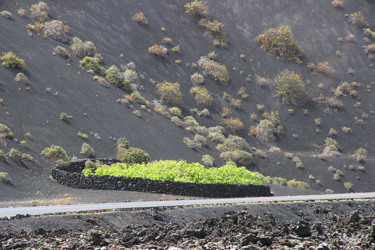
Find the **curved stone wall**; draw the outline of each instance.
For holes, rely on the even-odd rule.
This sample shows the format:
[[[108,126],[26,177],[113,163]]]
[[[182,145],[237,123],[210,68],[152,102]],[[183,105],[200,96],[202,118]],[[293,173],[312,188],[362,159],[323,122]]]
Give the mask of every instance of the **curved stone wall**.
[[[237,197],[251,197],[272,196],[269,186],[263,185],[252,185],[219,184],[210,184],[190,183],[154,180],[139,178],[134,178],[111,176],[85,176],[81,173],[85,166],[85,160],[72,162],[68,166],[64,167],[60,166],[55,167],[52,171],[52,177],[59,183],[63,185],[75,188],[86,189],[115,190],[121,190],[145,192],[152,192],[177,195],[204,197],[218,197],[222,198]],[[118,162],[118,160],[112,159],[95,159],[107,164]]]

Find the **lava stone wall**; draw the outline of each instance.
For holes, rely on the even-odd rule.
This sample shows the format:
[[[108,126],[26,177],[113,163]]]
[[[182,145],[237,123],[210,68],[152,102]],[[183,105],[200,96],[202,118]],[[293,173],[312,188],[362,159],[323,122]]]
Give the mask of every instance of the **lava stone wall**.
[[[167,181],[154,180],[139,178],[134,178],[111,176],[85,176],[81,173],[85,166],[85,160],[72,162],[67,166],[57,166],[52,171],[52,177],[59,183],[63,185],[75,188],[86,189],[115,190],[121,190],[145,192],[152,192],[177,195],[204,197],[218,197],[222,198],[237,197],[251,197],[272,196],[269,186],[263,185],[253,185],[249,184],[245,185],[227,184],[223,184],[219,183],[215,184],[209,184],[191,183]],[[118,162],[118,160],[110,159],[95,159],[107,164]]]

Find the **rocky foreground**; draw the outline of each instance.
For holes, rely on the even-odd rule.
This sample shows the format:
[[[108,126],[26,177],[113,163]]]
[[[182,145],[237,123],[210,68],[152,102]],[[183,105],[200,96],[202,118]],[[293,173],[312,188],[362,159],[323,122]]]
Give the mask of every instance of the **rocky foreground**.
[[[274,211],[275,215],[265,213],[256,216],[249,205],[241,210],[227,210],[219,216],[192,220],[185,223],[178,223],[171,221],[171,214],[164,210],[150,210],[136,213],[131,215],[152,223],[140,224],[130,224],[123,226],[112,224],[101,225],[99,217],[75,217],[76,223],[80,223],[77,219],[81,220],[83,224],[92,224],[91,229],[84,230],[78,229],[57,228],[53,229],[44,222],[45,227],[36,228],[28,232],[24,230],[18,231],[8,230],[4,226],[5,231],[0,231],[0,249],[9,249],[27,248],[34,249],[162,249],[288,249],[370,249],[375,248],[375,228],[374,203],[368,203],[364,206],[356,204],[347,203],[343,204],[337,203],[333,206],[319,205],[306,205],[306,211],[303,204],[292,205],[285,205],[286,211],[292,211],[299,219],[285,220],[281,214],[282,210]],[[8,222],[21,221],[26,218],[8,220]],[[121,217],[118,213],[119,222],[121,225]],[[349,213],[350,208],[354,209]]]

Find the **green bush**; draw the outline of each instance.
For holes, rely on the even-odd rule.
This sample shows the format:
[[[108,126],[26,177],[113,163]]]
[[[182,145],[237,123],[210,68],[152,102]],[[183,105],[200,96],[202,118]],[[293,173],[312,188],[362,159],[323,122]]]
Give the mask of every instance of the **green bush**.
[[[156,56],[165,57],[166,57],[168,53],[168,49],[162,45],[154,44],[154,45],[149,47],[148,50],[148,52]]]
[[[248,151],[250,150],[250,146],[247,141],[243,138],[238,136],[230,135],[229,136],[229,137],[225,139],[223,143],[218,145],[217,148],[220,152],[230,151],[239,150]]]
[[[266,119],[263,120],[262,119],[258,125],[257,124],[256,131],[256,137],[260,140],[264,142],[274,142],[276,138],[275,137],[275,130],[274,125],[270,120]]]
[[[203,107],[211,106],[212,104],[212,96],[211,96],[206,88],[198,87],[192,87],[189,92],[192,95],[199,106],[205,106]]]
[[[70,59],[70,52],[69,54],[68,50],[61,46],[57,46],[56,48],[55,46],[54,53],[64,58],[69,59]]]
[[[118,68],[114,65],[110,66],[105,72],[105,76],[107,81],[111,84],[115,86],[124,90],[129,93],[132,93],[132,90],[129,81],[125,80],[123,75]]]
[[[48,19],[48,14],[49,8],[47,4],[45,2],[39,1],[39,3],[37,4],[33,4],[30,9],[31,12],[31,16],[37,20],[38,21],[43,22]]]
[[[176,107],[171,107],[169,110],[169,111],[173,117],[174,116],[180,117],[182,116],[182,112],[180,108]]]
[[[305,86],[301,79],[300,75],[296,74],[292,71],[285,70],[277,75],[274,80],[273,85],[274,83],[274,87],[275,95],[280,98],[282,102],[286,104],[297,105],[304,104],[307,100],[307,94],[305,90]]]
[[[5,183],[11,183],[11,180],[8,173],[4,172],[0,172],[0,182]]]
[[[43,29],[43,31],[44,37],[48,37],[54,40],[64,43],[68,42],[68,37],[65,32],[65,27],[62,21],[58,20],[53,20],[49,22],[46,22]]]
[[[5,125],[0,123],[0,138],[3,138],[8,136],[11,131],[8,126]]]
[[[257,36],[254,40],[260,47],[262,49],[268,53],[278,58],[285,60],[291,61],[299,64],[302,63],[301,59],[303,55],[303,51],[302,48],[294,38],[290,26],[281,25],[277,28],[271,28],[267,30],[263,33]]]
[[[87,143],[83,143],[81,149],[80,153],[86,156],[87,157],[93,157],[95,153],[94,149]]]
[[[19,58],[14,52],[5,52],[7,53],[2,53],[2,55],[0,58],[1,62],[2,60],[2,65],[6,67],[17,68],[23,70],[25,69],[26,65],[24,60]]]
[[[118,176],[135,177],[166,181],[177,181],[195,183],[218,183],[241,184],[263,184],[263,177],[260,173],[247,171],[244,167],[239,168],[232,163],[223,166],[219,168],[211,168],[207,169],[202,165],[198,163],[193,163],[189,164],[184,161],[173,161],[168,160],[164,161],[156,161],[146,164],[137,164],[131,165],[123,163],[118,163],[110,165],[103,165],[95,171],[95,173],[89,170],[84,170],[82,174],[89,175],[111,175]]]
[[[135,93],[134,91],[131,95],[131,99],[136,102],[140,104],[147,105],[148,103],[148,102],[137,90]]]
[[[72,118],[72,116],[67,115],[67,114],[63,112],[61,113],[60,114],[60,119],[64,121],[69,121],[67,120]]]
[[[201,1],[195,0],[195,1],[185,4],[186,12],[186,14],[195,16],[197,17],[201,17],[205,18],[209,17],[210,13],[209,12],[209,8],[206,1]]]
[[[210,155],[203,155],[201,161],[207,166],[212,167],[214,164],[214,159],[215,161],[214,157],[213,157]]]
[[[127,148],[129,149],[120,149],[118,152],[117,158],[122,162],[129,164],[134,164],[139,163],[139,164],[143,163],[147,163],[150,161],[150,157],[148,153],[141,149],[132,147]]]
[[[7,155],[3,152],[4,151],[0,149],[0,161],[6,161],[7,159]]]
[[[22,160],[22,154],[18,149],[12,148],[11,149],[8,153],[9,158],[16,162],[21,162]]]
[[[362,162],[367,156],[367,150],[363,148],[360,148],[356,150],[354,154],[354,157],[355,155],[357,161],[360,162]]]
[[[221,153],[220,156],[221,158],[227,162],[232,161],[241,166],[248,166],[251,164],[252,158],[252,154],[251,154],[248,152],[241,150],[235,150],[233,151],[226,151]]]
[[[224,85],[228,85],[230,78],[229,74],[225,65],[221,65],[221,64],[215,61],[211,60],[208,57],[204,56],[199,59],[198,63],[201,68],[205,71],[202,72],[206,75],[211,75],[215,80],[220,82],[224,84]]]
[[[70,47],[74,55],[81,58],[85,57],[86,54],[85,49],[84,43],[79,38],[75,37],[73,38],[73,42]]]
[[[370,24],[367,21],[363,11],[361,10],[356,12],[355,12],[349,15],[349,20],[352,24],[357,26],[361,28],[364,28],[368,26]]]
[[[165,81],[161,83],[158,83],[156,86],[157,90],[161,97],[161,99],[167,103],[174,105],[178,105],[182,100],[182,94],[180,88],[179,82],[173,83]]]
[[[293,180],[289,180],[287,183],[288,186],[293,187],[299,188],[302,189],[310,189],[310,185],[308,183],[300,181],[296,181],[294,178]]]
[[[208,19],[202,19],[199,21],[199,25],[205,29],[207,34],[213,37],[214,39],[214,45],[218,45],[225,46],[227,45],[228,41],[226,37],[225,33],[223,29],[223,23],[220,22],[216,20],[212,21]]]
[[[117,150],[126,149],[130,148],[129,147],[129,142],[126,137],[121,138],[117,139],[116,146],[117,144]]]
[[[94,57],[87,56],[82,60],[80,61],[80,65],[88,70],[92,70],[95,73],[99,75],[104,75],[106,72],[104,68],[105,67],[100,66],[98,60]]]
[[[102,164],[98,161],[94,162],[90,160],[88,160],[85,162],[85,166],[84,170],[88,169],[93,172],[95,172],[97,168],[99,168],[101,165]]]
[[[70,158],[62,147],[54,145],[53,145],[49,148],[45,148],[42,152],[41,154],[53,161],[62,165],[66,165],[70,162]]]

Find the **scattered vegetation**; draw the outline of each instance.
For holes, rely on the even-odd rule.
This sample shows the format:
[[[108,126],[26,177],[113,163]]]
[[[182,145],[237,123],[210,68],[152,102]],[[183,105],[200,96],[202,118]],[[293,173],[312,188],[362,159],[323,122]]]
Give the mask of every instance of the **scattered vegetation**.
[[[132,16],[132,20],[136,22],[141,23],[147,25],[149,23],[146,17],[143,12],[138,12],[140,13],[137,13]]]
[[[14,52],[7,52],[5,53],[3,52],[1,57],[0,58],[1,62],[2,60],[2,65],[6,67],[17,68],[23,70],[25,69],[26,65],[24,60],[19,58]]]
[[[11,148],[11,149],[8,153],[9,158],[13,160],[15,162],[20,163],[22,160],[22,154],[19,150],[15,148]]]
[[[11,183],[12,180],[10,178],[8,173],[4,172],[0,172],[0,183]]]
[[[302,63],[301,59],[303,55],[303,51],[302,48],[294,38],[290,26],[282,25],[277,28],[271,28],[267,30],[263,33],[257,36],[254,41],[259,45],[261,49],[274,56],[286,60],[291,61],[298,64]]]
[[[180,88],[179,82],[173,83],[165,81],[161,83],[158,83],[156,86],[157,90],[161,97],[161,99],[167,103],[174,105],[178,105],[182,100],[182,94]]]
[[[191,15],[202,18],[208,18],[210,14],[209,12],[209,8],[206,1],[199,1],[195,0],[195,1],[185,4],[186,12],[186,14]]]
[[[304,104],[307,100],[308,96],[305,90],[305,86],[301,79],[300,75],[296,74],[292,71],[285,70],[277,75],[274,80],[275,94],[277,97],[281,99],[283,103],[288,104],[297,105]]]
[[[291,187],[294,187],[302,189],[310,189],[310,185],[308,183],[300,181],[296,181],[295,179],[288,181],[287,185]]]
[[[118,163],[110,165],[103,165],[100,167],[93,173],[89,170],[85,170],[82,172],[86,175],[109,175],[144,178],[149,179],[167,181],[175,181],[195,183],[218,183],[241,184],[263,184],[263,177],[261,174],[254,172],[250,172],[243,167],[239,169],[234,163],[229,163],[219,168],[211,168],[207,169],[202,165],[198,163],[186,163],[186,161],[154,161],[148,164],[138,164],[130,165],[122,163]]]
[[[94,149],[87,143],[83,143],[81,149],[80,153],[86,156],[87,157],[93,157],[95,153]]]
[[[215,47],[217,45],[226,46],[228,42],[223,27],[223,23],[220,22],[216,20],[212,21],[208,19],[202,19],[199,21],[199,25],[205,29],[207,31],[204,33],[214,38],[214,43]]]
[[[207,107],[212,105],[212,98],[207,89],[206,88],[198,87],[192,87],[189,92],[192,95],[199,106]]]
[[[220,82],[224,84],[224,85],[228,85],[230,78],[229,74],[225,65],[221,65],[221,64],[215,61],[211,60],[208,57],[204,56],[199,58],[198,64],[204,71],[202,72],[206,75],[211,75],[215,80]]]
[[[88,70],[90,70],[99,75],[104,75],[106,71],[104,67],[100,66],[99,63],[98,59],[94,57],[87,56],[82,60],[80,61],[80,65]]]
[[[54,145],[53,145],[49,148],[45,148],[42,152],[41,154],[53,161],[61,165],[65,165],[69,164],[70,160],[70,158],[62,147]]]

